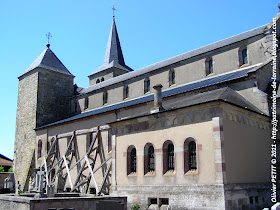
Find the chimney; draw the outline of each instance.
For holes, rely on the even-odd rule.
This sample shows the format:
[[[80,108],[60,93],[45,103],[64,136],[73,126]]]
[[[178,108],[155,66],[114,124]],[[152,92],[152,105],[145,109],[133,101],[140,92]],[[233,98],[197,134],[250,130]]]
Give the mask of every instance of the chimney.
[[[164,108],[162,106],[162,92],[161,90],[163,86],[160,84],[158,84],[152,87],[155,89],[154,98],[154,106],[150,112],[151,113],[156,113],[164,110]]]

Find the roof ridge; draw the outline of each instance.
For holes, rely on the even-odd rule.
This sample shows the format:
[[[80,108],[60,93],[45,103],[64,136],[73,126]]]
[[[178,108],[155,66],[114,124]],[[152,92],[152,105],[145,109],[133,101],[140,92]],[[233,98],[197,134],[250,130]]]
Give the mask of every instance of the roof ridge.
[[[207,45],[181,54],[167,59],[138,69],[127,73],[127,74],[120,75],[104,82],[103,83],[110,85],[120,82],[139,76],[157,69],[165,67],[171,65],[180,61],[185,60],[198,55],[223,47],[236,42],[240,41],[249,37],[252,37],[257,35],[263,33],[264,30],[267,24],[244,32],[227,38]],[[92,88],[91,87],[93,86],[101,84],[101,83],[93,85],[92,85],[84,89]],[[92,75],[98,72],[93,72],[90,76]],[[104,87],[104,84],[102,84],[102,87]]]

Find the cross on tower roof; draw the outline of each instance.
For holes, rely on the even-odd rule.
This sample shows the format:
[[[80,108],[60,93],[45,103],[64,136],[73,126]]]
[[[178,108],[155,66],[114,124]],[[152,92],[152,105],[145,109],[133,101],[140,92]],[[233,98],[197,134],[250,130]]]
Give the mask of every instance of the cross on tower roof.
[[[52,38],[52,36],[50,32],[49,31],[46,35],[46,36],[48,39],[47,47],[49,48],[50,47],[50,43],[49,42],[50,38]]]
[[[115,11],[116,11],[115,7],[115,3],[113,3],[113,8],[112,6],[113,14],[113,18],[115,15]]]

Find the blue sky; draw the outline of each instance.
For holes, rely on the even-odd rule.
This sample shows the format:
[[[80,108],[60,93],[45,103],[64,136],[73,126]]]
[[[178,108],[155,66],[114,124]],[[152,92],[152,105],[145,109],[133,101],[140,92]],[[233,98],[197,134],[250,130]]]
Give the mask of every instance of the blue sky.
[[[135,70],[140,68],[226,38],[260,26],[269,23],[278,11],[278,2],[274,0],[267,1],[259,0],[242,0],[230,1],[214,0],[210,1],[166,0],[143,0],[139,1],[127,0],[83,0],[79,1],[63,0],[50,0],[46,1],[30,0],[23,1],[19,0],[0,0],[0,7],[0,65],[1,81],[0,85],[2,94],[0,106],[0,153],[12,159],[13,153],[15,132],[18,78],[41,53],[45,49],[47,41],[46,35],[49,31],[52,35],[50,42],[52,50],[64,64],[72,74],[76,76],[75,81],[78,85],[84,87],[88,86],[88,76],[102,64],[112,21],[112,4],[116,2],[116,23],[126,64]]]

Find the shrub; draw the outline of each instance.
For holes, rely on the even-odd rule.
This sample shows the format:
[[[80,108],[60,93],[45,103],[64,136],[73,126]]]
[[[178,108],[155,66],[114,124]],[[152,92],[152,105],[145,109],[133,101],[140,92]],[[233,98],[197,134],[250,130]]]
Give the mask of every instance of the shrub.
[[[2,166],[0,166],[0,172],[5,172],[4,167]]]
[[[139,210],[141,208],[140,205],[136,204],[130,207],[132,208],[130,209],[135,210]]]

